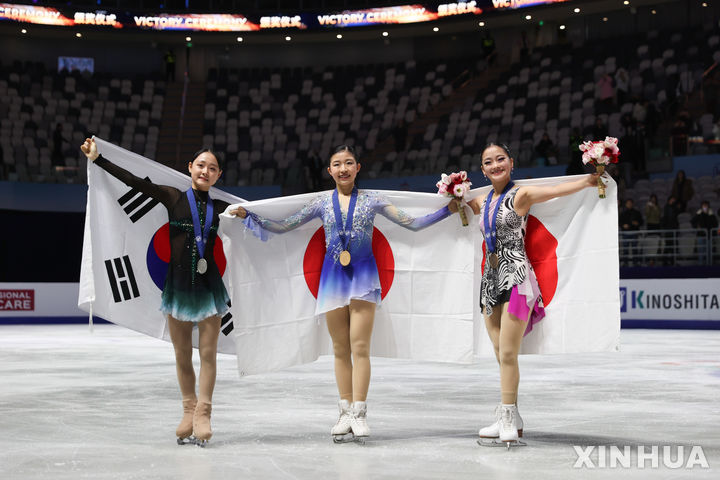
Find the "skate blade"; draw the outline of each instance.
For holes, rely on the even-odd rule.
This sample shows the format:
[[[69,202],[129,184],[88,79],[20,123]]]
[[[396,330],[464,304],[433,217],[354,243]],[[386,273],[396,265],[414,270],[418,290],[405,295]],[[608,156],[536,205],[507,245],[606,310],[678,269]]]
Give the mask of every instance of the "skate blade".
[[[208,444],[209,440],[206,439],[202,440],[195,439],[195,445],[201,448],[205,448]]]
[[[476,441],[480,446],[491,447],[506,447],[508,450],[512,447],[516,447],[527,446],[527,443],[519,440],[515,441],[505,442],[499,440],[499,438],[482,438]]]
[[[196,444],[196,440],[195,437],[191,436],[192,437],[181,438],[177,438],[177,444],[179,445],[183,445]]]
[[[359,437],[355,436],[351,433],[343,435],[333,435],[333,442],[337,444],[350,443],[352,442],[361,444],[365,444],[365,437]]]

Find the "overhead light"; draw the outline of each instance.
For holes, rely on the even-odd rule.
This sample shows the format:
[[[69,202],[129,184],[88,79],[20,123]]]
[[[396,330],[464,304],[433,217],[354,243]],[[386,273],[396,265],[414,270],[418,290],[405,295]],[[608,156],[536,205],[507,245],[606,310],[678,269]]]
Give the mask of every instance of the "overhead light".
[[[651,13],[654,15],[658,13],[657,12],[654,8],[652,11],[651,9]]]
[[[561,30],[565,30],[566,26],[564,25],[560,25],[559,29]]]
[[[291,41],[291,37],[290,36],[286,36],[285,39],[287,41]]]
[[[485,22],[484,21],[480,21],[479,24],[480,27],[484,27],[485,26]]]
[[[389,35],[387,31],[383,31],[382,33],[382,37],[383,36],[387,37]]]
[[[629,5],[630,1],[629,3],[629,0],[624,0],[623,4],[625,5]]]
[[[23,28],[21,31],[22,34],[26,34],[27,32],[27,30]]]
[[[530,15],[526,15],[525,18],[527,20],[531,20],[532,18],[532,16]]]
[[[434,27],[433,30],[434,32],[438,32],[439,30],[439,28],[438,27]]]
[[[82,37],[82,33],[78,32],[75,34],[77,38],[81,38]]]
[[[189,36],[186,36],[185,39],[186,42],[191,42],[192,40],[193,39]]]
[[[237,42],[241,42],[243,41],[243,37],[237,37]]]
[[[343,37],[343,35],[342,34],[338,34],[335,36],[339,39],[342,39]]]
[[[605,22],[609,21],[608,20],[608,17],[603,17],[602,21]]]
[[[708,5],[708,3],[707,2],[703,2],[702,5],[702,7],[707,7]]]
[[[580,8],[576,7],[575,9],[574,7],[574,12],[576,13],[580,13],[581,9],[580,11]]]

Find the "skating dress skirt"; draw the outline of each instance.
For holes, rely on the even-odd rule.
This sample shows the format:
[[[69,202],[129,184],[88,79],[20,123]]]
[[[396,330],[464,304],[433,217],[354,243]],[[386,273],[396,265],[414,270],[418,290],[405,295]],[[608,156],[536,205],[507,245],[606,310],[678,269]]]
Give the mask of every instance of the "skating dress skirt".
[[[194,228],[190,206],[186,193],[173,187],[156,185],[149,181],[136,176],[100,156],[94,163],[127,185],[149,196],[163,204],[167,210],[169,219],[170,260],[162,294],[161,312],[182,321],[197,322],[213,316],[223,316],[229,309],[229,298],[213,254],[219,222],[219,214],[227,208],[227,203],[209,198],[208,192],[192,190],[200,218],[201,228],[205,226],[207,202],[212,200],[214,208],[211,227],[204,253],[204,257],[207,263],[207,271],[201,275],[197,270],[200,255],[195,240]]]
[[[449,216],[451,212],[445,207],[423,217],[414,218],[393,206],[387,198],[374,191],[359,191],[353,218],[348,249],[351,256],[351,263],[345,267],[340,263],[339,257],[343,249],[333,209],[332,192],[320,194],[300,210],[285,220],[277,221],[268,219],[254,213],[249,212],[244,222],[246,227],[258,237],[264,240],[268,238],[267,233],[285,233],[317,217],[321,219],[324,227],[326,251],[321,272],[315,314],[321,314],[348,305],[352,299],[365,300],[379,305],[381,301],[381,287],[376,262],[372,252],[372,238],[375,215],[379,213],[394,222],[406,228],[416,231],[431,225]],[[346,222],[347,212],[342,212],[342,222]]]
[[[504,197],[496,218],[496,251],[499,261],[497,268],[493,268],[485,260],[481,283],[480,303],[486,315],[490,315],[494,306],[508,301],[508,311],[523,321],[528,321],[525,336],[545,315],[543,303],[536,275],[527,257],[524,243],[527,224],[527,215],[521,217],[514,211],[514,202],[518,189],[514,188]],[[478,215],[480,227],[484,235],[487,227],[484,223],[484,214]],[[495,211],[497,198],[491,202],[490,213]],[[481,212],[485,211],[487,199],[481,203]]]

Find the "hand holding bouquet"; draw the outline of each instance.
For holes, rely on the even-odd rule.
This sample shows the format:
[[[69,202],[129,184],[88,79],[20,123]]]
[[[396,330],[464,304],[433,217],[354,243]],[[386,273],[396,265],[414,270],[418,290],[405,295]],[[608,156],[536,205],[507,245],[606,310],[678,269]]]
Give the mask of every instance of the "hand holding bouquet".
[[[466,171],[461,171],[457,173],[451,173],[450,175],[442,174],[441,179],[436,185],[438,188],[438,194],[454,199],[458,208],[458,210],[463,226],[468,226],[468,220],[462,204],[465,194],[469,191],[472,184],[468,179]]]
[[[617,145],[619,139],[612,137],[607,137],[602,141],[586,141],[578,147],[583,152],[582,159],[584,164],[590,164],[596,166],[596,172],[601,175],[604,173],[606,166],[612,163],[617,163],[620,153]],[[605,185],[601,178],[597,178],[599,198],[605,198]]]

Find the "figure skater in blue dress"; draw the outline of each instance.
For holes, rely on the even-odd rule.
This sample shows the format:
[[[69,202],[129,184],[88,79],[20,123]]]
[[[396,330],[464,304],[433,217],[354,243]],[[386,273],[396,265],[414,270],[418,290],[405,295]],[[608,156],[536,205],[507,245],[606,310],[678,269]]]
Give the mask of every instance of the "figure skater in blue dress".
[[[276,221],[265,218],[239,207],[229,212],[243,218],[246,226],[262,239],[267,238],[267,232],[284,233],[300,226],[318,216],[322,221],[325,232],[326,252],[322,267],[315,314],[325,313],[329,333],[333,344],[335,373],[340,399],[338,403],[340,413],[338,421],[330,430],[336,441],[351,432],[355,438],[367,437],[369,433],[366,417],[366,401],[370,380],[370,344],[376,306],[381,303],[381,287],[375,259],[372,252],[372,238],[375,215],[379,214],[406,228],[416,231],[429,226],[447,217],[457,210],[454,202],[427,216],[414,218],[392,205],[387,198],[377,192],[357,189],[355,180],[360,167],[355,151],[351,146],[341,145],[334,150],[327,170],[336,183],[336,189],[331,192],[320,194],[302,209],[285,220]]]

